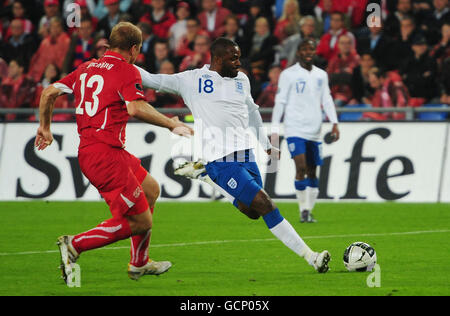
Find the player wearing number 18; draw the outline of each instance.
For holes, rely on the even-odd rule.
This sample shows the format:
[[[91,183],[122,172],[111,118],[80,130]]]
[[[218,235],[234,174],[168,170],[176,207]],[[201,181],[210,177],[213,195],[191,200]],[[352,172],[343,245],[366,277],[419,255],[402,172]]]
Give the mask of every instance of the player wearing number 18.
[[[79,140],[78,159],[82,172],[97,189],[108,204],[113,217],[103,222],[93,229],[75,236],[61,236],[58,241],[61,254],[63,278],[67,281],[71,278],[72,265],[82,252],[105,246],[114,242],[131,237],[131,260],[128,270],[129,277],[136,280],[144,274],[162,274],[170,268],[171,262],[156,262],[148,259],[148,249],[152,226],[153,208],[159,193],[159,187],[157,183],[140,164],[140,160],[124,150],[126,124],[130,115],[147,123],[167,128],[176,134],[183,135],[193,134],[192,130],[176,119],[170,119],[158,112],[144,101],[141,76],[133,65],[142,45],[142,35],[140,29],[129,23],[119,23],[112,31],[110,38],[110,49],[102,58],[84,63],[78,69],[46,89],[41,96],[40,107],[40,126],[37,133],[35,144],[39,150],[45,149],[54,140],[50,131],[50,126],[54,101],[60,95],[66,93],[74,94],[77,107],[76,112]]]

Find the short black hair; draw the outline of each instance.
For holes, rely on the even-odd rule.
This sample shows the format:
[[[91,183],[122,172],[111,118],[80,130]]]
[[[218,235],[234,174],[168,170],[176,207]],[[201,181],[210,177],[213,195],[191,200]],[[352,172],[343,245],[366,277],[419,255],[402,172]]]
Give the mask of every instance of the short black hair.
[[[210,49],[211,53],[211,59],[213,59],[216,57],[223,57],[226,53],[228,48],[238,46],[236,42],[227,38],[222,37],[218,37],[212,44]]]
[[[300,50],[301,47],[307,44],[311,44],[315,47],[317,46],[315,41],[313,39],[309,38],[304,38],[299,44],[297,48],[297,51]]]

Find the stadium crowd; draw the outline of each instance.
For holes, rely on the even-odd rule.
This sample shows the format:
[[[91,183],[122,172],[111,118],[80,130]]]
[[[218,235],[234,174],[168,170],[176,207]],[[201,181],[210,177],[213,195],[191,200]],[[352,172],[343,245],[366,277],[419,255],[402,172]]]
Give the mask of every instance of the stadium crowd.
[[[0,0],[0,108],[35,108],[39,106],[40,91],[91,58],[101,57],[108,47],[108,38],[113,26],[122,20],[137,24],[143,35],[142,51],[136,63],[151,72],[170,74],[200,67],[210,62],[209,46],[215,38],[222,36],[235,40],[242,49],[242,69],[251,79],[253,97],[261,107],[273,107],[279,74],[282,70],[296,62],[296,48],[303,38],[315,39],[317,46],[317,58],[314,64],[328,71],[332,93],[336,106],[343,107],[368,103],[373,107],[403,107],[450,103],[450,11],[449,0],[184,0],[31,0]],[[157,108],[179,108],[185,105],[177,96],[146,90],[148,101]],[[365,113],[363,120],[404,120],[404,113],[387,113]],[[57,99],[56,108],[72,108],[74,100],[70,95]],[[0,120],[36,120],[33,115],[5,114]],[[379,5],[381,18],[365,9],[372,3]],[[73,120],[72,114],[56,114],[55,120]]]

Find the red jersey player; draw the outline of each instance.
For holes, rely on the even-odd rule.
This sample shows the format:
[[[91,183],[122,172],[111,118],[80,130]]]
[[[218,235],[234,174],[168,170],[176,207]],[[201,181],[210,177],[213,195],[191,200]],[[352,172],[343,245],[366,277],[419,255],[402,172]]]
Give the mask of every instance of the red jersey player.
[[[54,100],[61,94],[70,93],[75,94],[77,124],[80,137],[78,156],[80,167],[84,174],[98,190],[108,205],[113,217],[103,222],[93,229],[75,236],[62,236],[58,238],[62,262],[61,269],[66,283],[72,280],[72,266],[82,252],[105,246],[114,242],[131,237],[131,261],[128,268],[128,274],[131,279],[138,280],[142,275],[165,273],[171,266],[171,262],[158,262],[149,260],[148,255],[149,242],[151,233],[153,208],[159,193],[159,185],[140,164],[140,160],[124,150],[126,124],[130,116],[151,124],[167,128],[176,134],[185,136],[193,134],[193,130],[176,119],[171,119],[159,113],[144,100],[140,73],[133,65],[140,51],[142,40],[141,31],[131,23],[120,23],[113,28],[110,38],[110,50],[98,60],[92,60],[81,65],[78,69],[43,91],[40,103],[40,123],[34,145],[41,151],[51,144],[53,139],[50,128]]]

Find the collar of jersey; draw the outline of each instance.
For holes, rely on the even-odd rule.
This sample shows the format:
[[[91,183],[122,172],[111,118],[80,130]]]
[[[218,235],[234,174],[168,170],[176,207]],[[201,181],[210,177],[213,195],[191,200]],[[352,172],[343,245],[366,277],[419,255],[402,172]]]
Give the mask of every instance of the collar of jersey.
[[[122,61],[126,61],[124,57],[119,53],[117,53],[109,50],[107,51],[106,51],[103,57],[104,58],[116,58],[121,60]]]
[[[305,72],[309,74],[313,73],[315,71],[315,67],[313,64],[311,71],[309,71],[301,66],[299,62],[297,62],[296,65],[300,70]]]
[[[223,80],[233,80],[237,79],[237,77],[233,78],[227,77],[222,77],[219,73],[215,71],[211,71],[210,68],[210,64],[205,64],[202,69],[207,71],[213,74],[217,77],[218,77]]]

